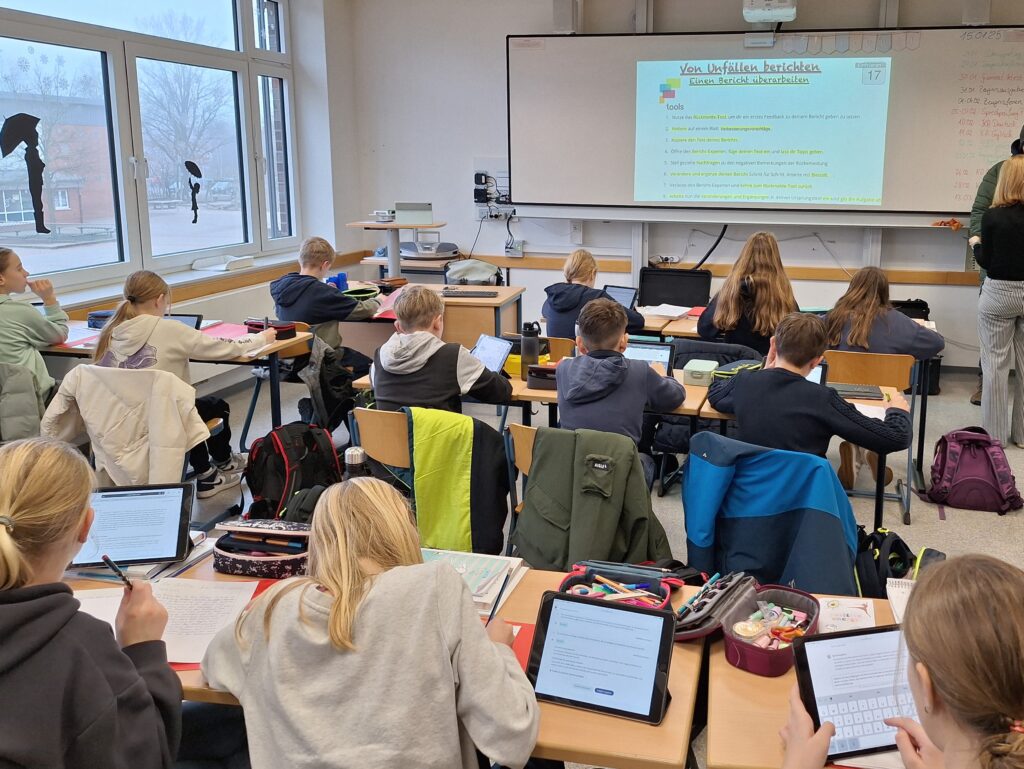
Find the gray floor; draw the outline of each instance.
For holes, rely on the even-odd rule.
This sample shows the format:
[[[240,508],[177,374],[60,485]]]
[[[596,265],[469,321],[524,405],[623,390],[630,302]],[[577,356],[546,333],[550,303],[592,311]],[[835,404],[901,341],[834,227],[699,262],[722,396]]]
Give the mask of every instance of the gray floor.
[[[915,497],[911,507],[912,525],[903,526],[897,502],[886,502],[885,524],[899,533],[914,550],[927,546],[955,555],[973,552],[989,553],[1024,568],[1024,511],[1014,511],[1002,517],[992,513],[946,509],[942,520],[937,506],[923,502]],[[935,441],[943,433],[980,422],[980,408],[969,403],[969,398],[976,385],[976,376],[970,373],[944,372],[941,381],[942,393],[929,398],[927,439],[925,462],[929,466]],[[678,484],[663,499],[653,495],[653,508],[666,529],[675,556],[685,561],[686,541]],[[235,445],[251,397],[248,388],[221,394],[231,403]],[[201,502],[198,517],[207,518],[237,501],[237,488]],[[285,422],[297,418],[296,401],[305,393],[303,385],[284,385],[282,393]],[[264,392],[250,432],[250,441],[266,433],[270,426],[268,397]],[[857,519],[870,527],[873,516],[873,499],[853,498],[852,503]],[[1010,446],[1006,453],[1015,475],[1024,483],[1024,450]],[[468,406],[465,412],[498,426],[494,407]],[[704,767],[705,743],[703,733],[694,743],[699,764]],[[859,485],[868,491],[873,487],[869,469],[865,467],[859,477]],[[537,407],[533,424],[547,424],[547,408]],[[905,477],[905,462],[893,462],[896,478]],[[838,467],[838,440],[831,447],[829,458]],[[342,428],[335,433],[337,443],[345,443],[347,432]],[[518,419],[518,410],[513,410],[513,418]]]

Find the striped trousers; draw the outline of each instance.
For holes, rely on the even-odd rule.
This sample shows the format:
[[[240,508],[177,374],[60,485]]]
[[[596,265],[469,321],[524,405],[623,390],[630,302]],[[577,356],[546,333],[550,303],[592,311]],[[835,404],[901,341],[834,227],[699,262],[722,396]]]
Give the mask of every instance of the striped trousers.
[[[991,436],[1001,441],[1005,447],[1009,442],[1024,443],[1024,281],[1010,281],[988,278],[983,284],[978,309],[978,326],[981,351],[981,363],[985,385],[982,394],[982,424]],[[1011,420],[1009,398],[1010,372],[1014,367],[1018,373],[1014,380],[1014,396]]]

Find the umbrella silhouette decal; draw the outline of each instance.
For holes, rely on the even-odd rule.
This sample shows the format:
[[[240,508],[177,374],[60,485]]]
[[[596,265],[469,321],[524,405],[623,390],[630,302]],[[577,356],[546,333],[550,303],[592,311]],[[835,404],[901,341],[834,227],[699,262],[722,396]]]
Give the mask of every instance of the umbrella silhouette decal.
[[[184,163],[186,169],[190,176],[188,184],[191,192],[191,209],[193,212],[193,217],[192,224],[196,224],[198,219],[198,196],[201,186],[198,181],[193,182],[191,178],[202,179],[202,172],[196,163],[188,159]]]
[[[25,159],[28,177],[28,184],[33,205],[36,233],[47,234],[51,231],[45,226],[42,201],[43,173],[45,166],[39,154],[39,138],[37,127],[41,118],[24,113],[19,113],[6,118],[0,130],[0,155],[7,157],[22,143],[26,144]]]

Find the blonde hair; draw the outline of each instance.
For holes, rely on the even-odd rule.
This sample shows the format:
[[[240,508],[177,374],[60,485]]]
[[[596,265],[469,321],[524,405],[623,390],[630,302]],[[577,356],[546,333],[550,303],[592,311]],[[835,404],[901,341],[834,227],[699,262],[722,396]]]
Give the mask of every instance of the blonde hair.
[[[304,590],[321,586],[334,598],[327,624],[332,645],[339,650],[355,651],[353,624],[359,607],[369,589],[376,570],[367,570],[367,564],[373,564],[381,571],[422,562],[418,533],[408,504],[395,488],[378,479],[361,477],[327,487],[317,502],[312,521],[309,554],[308,576],[289,581],[279,588],[268,591],[262,631],[268,638],[273,611],[281,599],[290,591],[301,586]],[[255,602],[239,618],[236,624],[236,638],[243,641],[243,626]]]
[[[891,308],[889,297],[889,283],[885,274],[879,267],[869,266],[858,270],[853,276],[846,291],[828,314],[826,320],[828,331],[828,345],[834,347],[842,343],[842,332],[848,321],[851,325],[847,340],[848,346],[869,349],[869,335],[876,319],[885,315]]]
[[[1024,571],[990,556],[970,555],[950,559],[925,569],[909,600],[902,629],[911,659],[924,665],[930,675],[933,687],[955,721],[980,739],[979,763],[982,769],[1021,769],[1024,765],[1024,734],[1014,730],[1024,721],[1024,601]]]
[[[424,286],[411,285],[403,288],[393,307],[397,320],[405,332],[410,332],[428,329],[436,318],[444,313],[444,304],[436,292]]]
[[[1020,204],[1024,204],[1024,154],[1018,154],[1011,157],[1004,161],[1000,169],[991,207],[1002,207]]]
[[[577,249],[570,254],[565,263],[563,271],[566,282],[571,283],[586,283],[597,276],[598,268],[596,260],[588,250],[582,249]]]
[[[299,259],[300,265],[305,268],[317,269],[325,262],[333,263],[336,256],[336,251],[329,241],[321,237],[314,236],[304,240],[300,246]]]
[[[734,330],[742,317],[746,315],[756,333],[765,337],[771,336],[779,322],[788,314],[798,309],[791,285],[784,271],[778,244],[772,233],[761,231],[753,234],[745,243],[722,288],[717,295],[717,303],[713,321],[715,326],[722,331]]]
[[[0,590],[14,589],[27,584],[32,577],[32,561],[81,524],[94,486],[94,475],[85,457],[70,445],[48,438],[32,438],[12,442],[0,447],[0,517]]]
[[[124,299],[120,302],[114,314],[105,325],[98,339],[94,356],[95,361],[100,360],[109,348],[110,339],[114,329],[122,323],[139,315],[138,305],[155,299],[164,294],[170,297],[170,289],[165,280],[156,273],[146,270],[131,273],[126,280],[123,290]]]

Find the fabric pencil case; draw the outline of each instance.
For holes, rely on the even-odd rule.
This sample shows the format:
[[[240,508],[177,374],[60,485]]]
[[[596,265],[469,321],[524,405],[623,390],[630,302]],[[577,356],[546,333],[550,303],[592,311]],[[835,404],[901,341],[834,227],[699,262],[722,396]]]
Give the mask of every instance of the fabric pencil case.
[[[596,600],[620,600],[614,596],[636,594],[630,598],[620,599],[625,603],[660,609],[667,608],[670,604],[672,587],[662,570],[646,567],[620,563],[597,561],[584,561],[573,565],[573,570],[564,578],[559,587],[559,591],[592,597]],[[629,592],[622,592],[619,587],[625,587]],[[604,590],[592,589],[596,585]]]
[[[114,310],[101,310],[97,311],[90,311],[87,316],[87,327],[91,329],[102,329],[114,314]]]
[[[285,340],[295,338],[297,332],[296,323],[274,320],[270,322],[269,326],[277,331],[277,340]],[[244,322],[248,332],[255,334],[266,330],[267,324],[263,319],[247,318]]]
[[[214,545],[214,570],[220,573],[264,579],[279,579],[305,574],[308,561],[309,524],[278,520],[249,520],[220,524],[215,528],[223,533]]]

